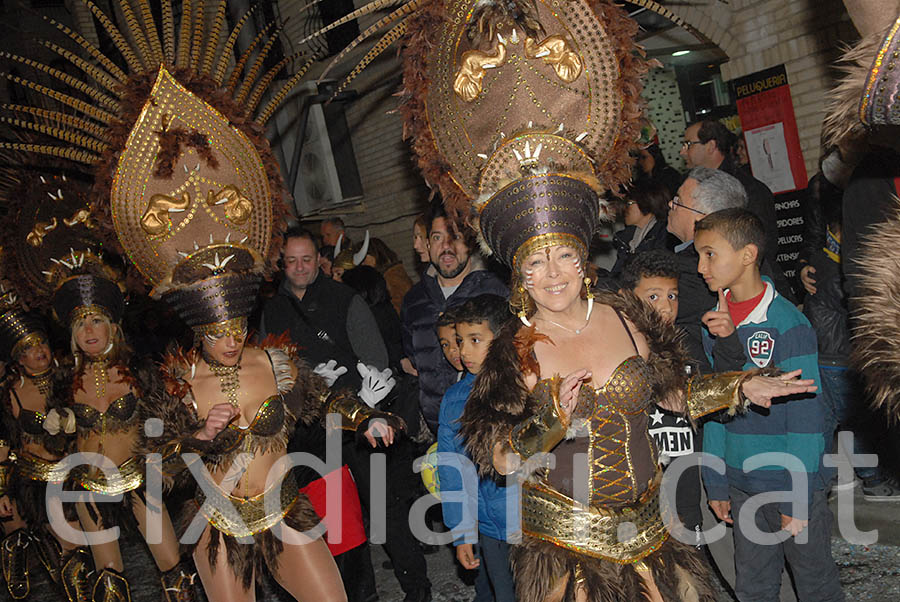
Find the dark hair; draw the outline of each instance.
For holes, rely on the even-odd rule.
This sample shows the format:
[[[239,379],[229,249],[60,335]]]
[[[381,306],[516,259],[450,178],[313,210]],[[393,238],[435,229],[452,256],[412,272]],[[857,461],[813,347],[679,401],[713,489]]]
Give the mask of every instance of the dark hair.
[[[757,266],[761,263],[765,249],[765,230],[759,217],[747,209],[741,208],[732,208],[718,211],[710,214],[695,223],[695,240],[698,233],[702,231],[712,231],[717,233],[725,239],[736,252],[749,244],[757,246]]]
[[[462,237],[468,249],[472,250],[477,247],[476,234],[473,229],[456,223],[448,215],[441,199],[437,198],[432,202],[430,210],[427,215],[425,224],[426,230],[426,237],[430,238],[434,219],[442,218],[446,221],[451,233]]]
[[[635,184],[626,192],[625,197],[636,202],[641,213],[645,215],[652,214],[660,221],[666,219],[668,212],[668,204],[671,199],[670,193],[668,189],[662,182],[653,180],[645,180]]]
[[[320,252],[319,244],[315,236],[308,230],[305,227],[298,225],[287,228],[283,235],[283,241],[285,246],[290,239],[295,238],[307,239],[311,241],[317,254]]]
[[[350,270],[345,271],[342,277],[342,282],[355,290],[366,302],[371,307],[381,303],[390,301],[390,297],[385,280],[378,270],[369,266],[365,266],[361,265]]]
[[[339,217],[330,217],[322,220],[321,225],[330,224],[339,227],[342,231],[346,228],[343,220]]]
[[[843,191],[838,187],[832,184],[820,171],[810,179],[808,187],[811,195],[810,201],[816,204],[821,213],[822,218],[826,226],[834,228],[835,226],[840,227],[842,223],[842,205]]]
[[[329,261],[333,261],[334,257],[334,251],[335,247],[332,245],[323,245],[319,250],[320,255],[325,258]]]
[[[367,254],[373,256],[375,260],[375,268],[382,273],[394,265],[400,263],[399,257],[390,247],[379,238],[371,237],[369,243]]]
[[[650,175],[654,177],[659,175],[665,167],[668,167],[668,163],[663,154],[659,144],[653,143],[645,149],[654,161],[654,166]]]
[[[446,310],[439,315],[435,324],[435,332],[439,328],[443,327],[454,326],[456,323],[456,315],[453,307]]]
[[[507,301],[504,297],[492,294],[482,294],[468,300],[454,309],[455,323],[464,323],[471,324],[483,322],[487,322],[492,333],[496,335],[500,330],[511,318]]]
[[[711,140],[715,140],[717,148],[725,157],[729,156],[736,142],[737,138],[725,125],[718,121],[708,119],[695,122],[701,124],[697,134],[700,142],[705,143]]]
[[[679,272],[674,253],[664,249],[652,249],[632,255],[625,263],[620,279],[622,288],[633,291],[642,278],[662,277],[679,280]]]

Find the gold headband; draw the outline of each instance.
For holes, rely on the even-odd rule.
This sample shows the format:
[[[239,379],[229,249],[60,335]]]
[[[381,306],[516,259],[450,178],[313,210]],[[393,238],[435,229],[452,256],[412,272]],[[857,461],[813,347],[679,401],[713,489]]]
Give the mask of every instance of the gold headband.
[[[199,325],[193,328],[197,334],[213,338],[220,338],[228,336],[239,337],[245,337],[248,331],[248,322],[247,317],[238,317],[227,320],[208,324]]]
[[[41,344],[45,344],[47,341],[43,333],[37,332],[31,332],[19,340],[13,347],[10,357],[14,359],[18,357],[20,353],[21,353],[28,349],[29,347]]]
[[[69,325],[73,326],[80,320],[91,314],[101,315],[112,321],[109,311],[101,305],[91,304],[76,307],[70,314]]]

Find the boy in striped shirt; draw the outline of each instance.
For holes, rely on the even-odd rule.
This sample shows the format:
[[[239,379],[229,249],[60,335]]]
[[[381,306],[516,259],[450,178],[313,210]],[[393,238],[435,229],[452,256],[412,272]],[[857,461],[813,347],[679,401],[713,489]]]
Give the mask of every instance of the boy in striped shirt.
[[[844,600],[830,546],[832,515],[827,505],[822,465],[824,449],[825,407],[818,394],[809,394],[764,408],[752,408],[731,420],[704,424],[703,451],[725,460],[724,474],[705,464],[701,470],[711,507],[719,519],[734,525],[736,592],[739,600],[778,600],[784,561],[789,562],[800,599],[824,602]],[[817,336],[802,312],[776,292],[771,280],[760,276],[759,265],[764,249],[765,233],[760,219],[746,209],[727,209],[711,214],[696,223],[694,243],[699,255],[698,269],[710,290],[718,292],[719,304],[704,316],[704,347],[715,369],[733,369],[715,365],[715,340],[737,337],[744,354],[743,369],[774,368],[787,372],[801,370],[805,377],[818,379]],[[746,467],[745,461],[762,460]]]

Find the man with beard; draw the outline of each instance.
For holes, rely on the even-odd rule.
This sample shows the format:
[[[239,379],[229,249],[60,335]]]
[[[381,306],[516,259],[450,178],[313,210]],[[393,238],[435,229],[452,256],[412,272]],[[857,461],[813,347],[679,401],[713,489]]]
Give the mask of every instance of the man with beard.
[[[437,433],[440,404],[443,394],[458,378],[458,373],[445,359],[435,331],[435,325],[440,314],[447,310],[481,294],[489,293],[507,297],[508,289],[497,276],[486,270],[479,256],[471,252],[473,241],[467,240],[447,217],[442,204],[438,202],[433,208],[430,217],[426,219],[427,243],[430,265],[420,280],[404,297],[401,313],[404,355],[410,360],[419,377],[419,396],[421,411],[432,433]]]

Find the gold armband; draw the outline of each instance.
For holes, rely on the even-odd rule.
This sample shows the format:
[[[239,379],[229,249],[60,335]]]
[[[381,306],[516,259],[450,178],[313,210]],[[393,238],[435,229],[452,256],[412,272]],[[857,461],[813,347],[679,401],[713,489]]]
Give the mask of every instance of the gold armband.
[[[723,372],[694,377],[689,381],[686,397],[686,404],[691,418],[698,418],[725,409],[731,415],[746,408],[748,401],[741,391],[743,383],[757,374],[753,372]]]
[[[568,428],[567,422],[563,420],[558,393],[559,384],[558,379],[553,379],[550,384],[549,391],[551,399],[544,403],[535,414],[525,421],[515,426],[510,433],[509,440],[510,445],[514,452],[524,460],[538,453],[550,451],[565,438]]]
[[[326,414],[337,414],[341,416],[340,429],[355,431],[363,423],[368,419],[379,413],[360,402],[354,396],[344,393],[338,393],[330,396],[326,403]]]
[[[13,466],[11,462],[0,463],[0,497],[8,494],[10,486],[10,481],[13,470]]]

